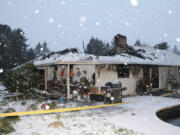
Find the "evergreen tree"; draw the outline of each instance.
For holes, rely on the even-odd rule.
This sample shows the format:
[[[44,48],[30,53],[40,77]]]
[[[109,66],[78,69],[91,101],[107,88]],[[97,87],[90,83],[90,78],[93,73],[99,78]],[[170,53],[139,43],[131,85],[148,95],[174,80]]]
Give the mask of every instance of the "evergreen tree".
[[[178,54],[179,54],[179,52],[177,46],[175,45],[173,49],[173,53]]]
[[[154,47],[154,48],[162,50],[167,50],[169,47],[167,42],[161,42],[163,43],[156,44]]]
[[[29,60],[29,53],[28,55],[29,49],[28,51],[28,46],[26,43],[27,40],[22,29],[19,28],[17,29],[12,30],[9,25],[1,25],[0,23],[0,69],[3,69],[5,72],[11,69],[16,66],[17,66]],[[1,72],[0,76],[1,76],[0,78],[2,78],[2,74],[3,75]],[[31,53],[33,53],[32,51],[31,49]]]
[[[93,37],[92,36],[89,42],[86,47],[85,52],[85,53],[92,54],[99,56],[107,55],[110,49],[112,48],[110,44],[108,43],[103,42],[103,41]]]
[[[42,43],[39,42],[36,46],[34,50],[35,55],[36,57],[45,56],[51,52],[49,48],[47,47],[47,43],[45,41]]]
[[[35,54],[33,49],[31,47],[27,52],[27,56],[29,60],[31,60],[35,59]]]
[[[139,39],[135,41],[137,42],[134,43],[134,46],[143,46]]]
[[[20,67],[6,75],[5,79],[4,80],[4,84],[6,88],[7,88],[9,92],[19,92],[24,94],[27,95],[38,85],[40,79],[39,78],[39,74],[37,68],[32,64],[34,63],[30,63],[26,64]]]

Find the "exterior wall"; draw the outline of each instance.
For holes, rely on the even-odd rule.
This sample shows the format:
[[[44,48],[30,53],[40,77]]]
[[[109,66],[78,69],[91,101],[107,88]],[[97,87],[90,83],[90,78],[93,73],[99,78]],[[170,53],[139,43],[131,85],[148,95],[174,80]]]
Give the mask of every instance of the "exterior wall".
[[[173,75],[176,79],[178,84],[180,84],[180,74],[178,72],[178,67],[159,67],[159,77],[160,83],[159,81],[160,84],[159,85],[161,89],[168,89],[168,77],[169,75]]]
[[[53,71],[53,67],[49,66],[47,67],[46,68],[47,72],[46,70],[47,74],[46,72],[47,76],[46,74],[47,80],[53,80],[54,75]],[[62,76],[61,78],[61,72],[63,68],[63,66],[58,66],[56,73],[57,73],[57,79],[60,80],[61,80]],[[64,78],[65,78],[67,74],[67,70],[65,66],[64,75],[63,79]]]
[[[143,77],[143,71],[141,68],[139,74],[137,76],[133,76],[131,71],[130,74],[129,78],[118,78],[117,72],[112,70],[103,69],[99,70],[101,69],[96,69],[96,75],[97,81],[96,86],[100,88],[102,86],[107,82],[116,82],[120,81],[121,82],[123,87],[127,87],[127,91],[125,91],[124,90],[123,95],[135,95],[136,93],[136,85],[138,80],[142,77]],[[100,75],[99,77],[98,75],[98,71]]]
[[[95,72],[96,76],[96,82],[95,86],[99,88],[105,84],[107,82],[115,82],[119,81],[121,82],[123,87],[127,87],[127,91],[124,91],[123,94],[126,95],[132,95],[136,94],[136,87],[137,83],[140,78],[143,78],[143,69],[141,66],[138,75],[134,76],[131,71],[131,69],[133,66],[132,67],[131,65],[129,78],[118,78],[118,76],[117,71],[105,68],[101,69],[97,68],[96,65],[74,65],[73,68],[74,74],[73,81],[80,81],[81,76],[82,77],[86,77],[90,82],[92,79],[92,77]],[[175,79],[176,77],[178,83],[180,84],[180,75],[178,72],[178,67],[159,67],[159,88],[162,89],[168,89],[168,77],[170,74],[175,76]],[[52,80],[53,78],[53,68],[49,66],[47,67],[43,67],[44,70],[45,68],[45,81]],[[57,70],[57,79],[60,80],[61,80],[61,72],[63,67],[61,66],[59,66]],[[62,78],[65,78],[67,74],[67,71],[66,66],[64,72],[64,77]],[[81,75],[79,77],[77,73],[77,72],[80,71]],[[85,73],[84,75],[84,71],[87,71],[86,75]],[[46,88],[47,90],[47,86],[45,86]],[[44,84],[47,85],[47,83]]]
[[[100,91],[100,88],[102,85],[103,87],[106,82],[116,82],[120,81],[121,82],[123,87],[127,87],[127,90],[122,93],[125,95],[135,95],[136,93],[136,85],[138,80],[143,77],[143,71],[141,67],[139,74],[137,76],[133,76],[130,68],[130,73],[129,78],[118,78],[118,76],[117,71],[115,71],[108,69],[99,69],[94,65],[74,65],[73,68],[74,74],[73,81],[80,81],[81,76],[82,77],[86,77],[90,82],[92,80],[92,76],[95,72],[96,76],[96,82],[95,87],[98,87]],[[52,67],[48,66],[47,68],[46,66],[46,75],[47,81],[53,79],[53,71]],[[60,65],[57,70],[57,79],[60,80],[61,80],[62,77],[60,76],[62,68]],[[77,72],[80,71],[81,75],[79,77],[77,73]],[[64,76],[65,78],[67,74],[66,72],[66,68],[64,72],[65,76]],[[84,75],[84,71],[87,71],[86,75],[85,73]]]
[[[167,89],[168,87],[168,75],[169,67],[159,67],[159,88],[162,89]]]
[[[74,75],[73,80],[76,81],[81,81],[79,80],[83,77],[86,77],[90,82],[92,80],[92,76],[95,72],[95,65],[74,65],[73,67]],[[81,74],[79,77],[78,74],[78,70]],[[85,74],[84,71],[88,72]]]
[[[47,70],[47,80],[52,80],[53,78],[53,72],[52,67],[49,67],[48,65]]]
[[[168,75],[173,75],[176,79],[179,84],[180,84],[180,74],[178,72],[178,67],[170,67],[168,73]]]

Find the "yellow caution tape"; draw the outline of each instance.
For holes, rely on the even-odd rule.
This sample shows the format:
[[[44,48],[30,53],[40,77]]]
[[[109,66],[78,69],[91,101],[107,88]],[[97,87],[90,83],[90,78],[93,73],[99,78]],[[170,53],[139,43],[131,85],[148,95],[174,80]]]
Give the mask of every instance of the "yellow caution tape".
[[[118,105],[127,104],[134,103],[132,102],[123,102],[125,103],[121,103],[107,104],[101,105],[91,106],[87,106],[72,108],[62,108],[58,109],[46,110],[38,110],[34,111],[20,112],[5,113],[1,113],[0,116],[1,117],[19,116],[35,115],[42,114],[47,114],[61,112],[79,111],[84,110],[92,109],[101,108],[114,106]],[[165,95],[158,96],[158,98],[161,97],[163,97],[171,95],[176,94],[177,91],[179,91],[180,91],[180,90],[179,90],[176,91],[171,93],[163,94]]]
[[[24,116],[31,115],[46,114],[61,112],[64,112],[77,111],[90,109],[101,108],[113,106],[117,105],[126,104],[133,103],[131,102],[125,102],[123,103],[107,104],[102,105],[90,106],[86,106],[74,108],[62,108],[58,109],[46,110],[38,110],[34,111],[20,112],[5,113],[1,113],[0,116],[0,117],[4,117],[17,116]]]

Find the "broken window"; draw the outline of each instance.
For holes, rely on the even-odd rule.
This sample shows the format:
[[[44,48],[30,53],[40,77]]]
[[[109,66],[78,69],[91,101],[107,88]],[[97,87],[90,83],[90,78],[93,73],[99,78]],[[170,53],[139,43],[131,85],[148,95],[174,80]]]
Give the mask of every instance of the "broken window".
[[[129,66],[125,65],[118,65],[116,66],[117,70],[118,78],[128,78],[129,76],[130,70]]]

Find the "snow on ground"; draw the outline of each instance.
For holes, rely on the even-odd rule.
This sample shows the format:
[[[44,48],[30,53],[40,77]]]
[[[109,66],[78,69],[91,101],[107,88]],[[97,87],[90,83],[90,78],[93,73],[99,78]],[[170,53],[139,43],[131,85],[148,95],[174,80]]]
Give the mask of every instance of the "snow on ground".
[[[178,104],[180,103],[180,99],[166,98],[159,98],[151,96],[138,96],[136,97],[125,98],[124,101],[133,101],[133,103],[124,105],[120,105],[106,108],[96,109],[81,111],[62,113],[51,114],[45,115],[37,115],[33,116],[21,117],[21,121],[14,125],[16,132],[13,132],[12,135],[20,135],[25,133],[28,135],[55,135],[59,134],[66,135],[70,135],[68,134],[75,135],[96,134],[100,135],[104,134],[105,135],[115,135],[119,134],[126,135],[143,135],[141,134],[150,135],[167,135],[171,134],[175,135],[179,135],[180,131],[180,128],[169,124],[164,122],[157,118],[156,111],[162,108]],[[80,105],[76,103],[72,102],[68,103],[66,107],[78,106]]]
[[[59,134],[64,135],[167,135],[171,134],[175,135],[179,135],[180,131],[180,127],[175,126],[164,122],[157,118],[156,113],[158,110],[166,107],[176,105],[180,103],[180,99],[167,98],[161,97],[161,98],[150,96],[138,96],[134,97],[123,98],[124,102],[132,101],[132,103],[110,107],[80,111],[42,115],[37,115],[20,117],[20,121],[13,125],[16,131],[10,134],[13,135],[55,135]],[[1,112],[9,107],[14,108],[18,111],[22,111],[31,110],[30,105],[33,104],[37,104],[38,109],[42,108],[41,107],[41,102],[37,102],[37,100],[25,100],[26,104],[22,105],[22,101],[9,101],[6,105],[0,101],[1,105]],[[103,104],[101,103],[90,103],[70,102],[62,106],[62,103],[57,104],[58,108],[63,107],[74,107],[81,106]],[[52,101],[50,100],[44,102],[47,103]],[[0,87],[1,90],[5,88]]]

